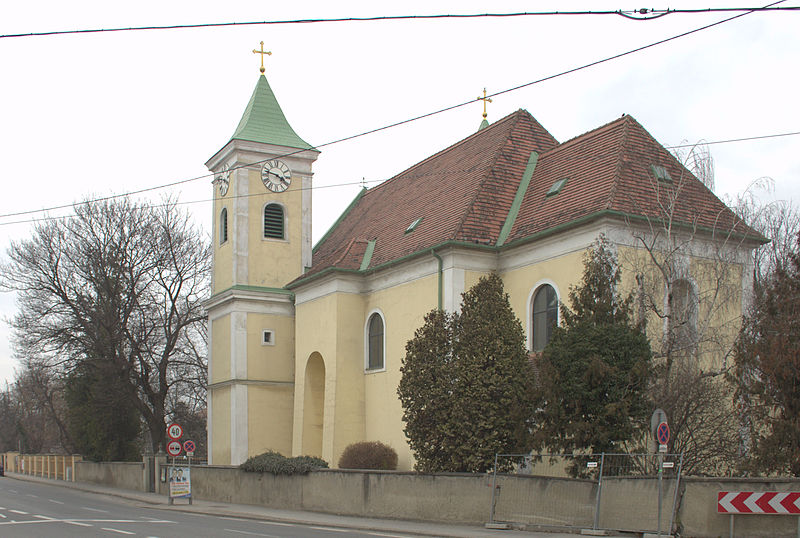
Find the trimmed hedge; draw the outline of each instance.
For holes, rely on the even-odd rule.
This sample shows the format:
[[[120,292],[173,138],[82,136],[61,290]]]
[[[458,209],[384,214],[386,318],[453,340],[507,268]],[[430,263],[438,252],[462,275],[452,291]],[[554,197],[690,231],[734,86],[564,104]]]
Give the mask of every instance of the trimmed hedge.
[[[319,458],[310,456],[286,457],[277,452],[271,451],[250,458],[240,465],[239,468],[248,472],[267,472],[276,475],[285,475],[306,474],[315,469],[324,468],[328,468],[328,463]]]
[[[338,466],[343,469],[395,470],[396,470],[398,462],[398,456],[395,450],[391,447],[380,442],[374,441],[371,442],[365,441],[352,444],[346,447],[340,458]]]

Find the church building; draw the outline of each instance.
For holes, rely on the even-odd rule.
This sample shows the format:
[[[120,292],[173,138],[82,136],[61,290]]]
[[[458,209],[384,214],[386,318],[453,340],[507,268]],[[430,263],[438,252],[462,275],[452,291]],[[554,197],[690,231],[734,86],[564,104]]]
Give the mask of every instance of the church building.
[[[522,322],[530,352],[542,351],[560,314],[557,306],[581,279],[583,254],[604,233],[623,260],[647,254],[643,238],[664,227],[664,204],[671,200],[669,229],[689,235],[695,247],[681,259],[688,302],[704,293],[704,281],[694,271],[708,261],[708,246],[735,237],[727,274],[737,292],[729,301],[725,316],[739,317],[748,300],[752,271],[750,251],[762,240],[631,116],[624,116],[565,142],[559,142],[528,112],[521,109],[491,124],[484,121],[478,130],[377,186],[361,191],[316,245],[311,244],[313,165],[320,152],[296,133],[286,119],[263,71],[231,139],[205,163],[214,175],[212,293],[205,304],[209,318],[208,448],[209,464],[234,465],[270,449],[286,455],[318,455],[335,467],[345,447],[357,441],[381,441],[398,451],[400,469],[413,469],[413,458],[403,433],[402,410],[396,391],[406,344],[431,309],[458,310],[462,295],[484,275],[495,272],[503,279],[513,310]],[[631,289],[637,284],[634,272],[624,273],[623,285]]]

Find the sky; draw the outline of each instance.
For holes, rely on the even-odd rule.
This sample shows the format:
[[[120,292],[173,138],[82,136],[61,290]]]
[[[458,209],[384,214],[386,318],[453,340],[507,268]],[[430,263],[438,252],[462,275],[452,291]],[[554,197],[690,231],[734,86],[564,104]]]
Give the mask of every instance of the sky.
[[[665,146],[800,132],[800,11],[753,13],[660,45],[513,91],[508,90],[720,21],[738,13],[672,14],[651,20],[632,20],[616,15],[575,15],[258,25],[0,38],[0,161],[3,193],[0,197],[0,263],[6,263],[9,244],[31,237],[34,219],[69,214],[69,208],[21,215],[8,214],[52,208],[99,196],[117,195],[186,180],[178,185],[141,194],[136,198],[156,202],[166,195],[176,197],[206,233],[210,233],[212,185],[204,163],[230,139],[259,77],[260,58],[251,51],[265,42],[267,78],[290,124],[304,140],[322,149],[314,168],[313,239],[318,241],[363,185],[373,186],[474,132],[482,119],[481,91],[496,94],[487,108],[490,123],[521,108],[530,111],[555,138],[563,142],[629,113]],[[143,1],[131,2],[41,0],[4,5],[0,35],[68,30],[351,17],[629,9],[633,6],[604,1],[387,2],[362,1],[250,2]],[[709,145],[715,162],[716,193],[721,197],[740,195],[761,178],[770,178],[771,189],[755,191],[764,200],[800,200],[800,135]],[[3,320],[0,324],[0,382],[13,380],[15,366],[9,326]],[[700,0],[668,2],[654,9],[753,7],[765,4]],[[338,144],[331,142],[463,103],[468,105]],[[15,295],[0,291],[0,318],[7,321],[15,315]],[[798,6],[800,1],[786,0],[780,6]]]

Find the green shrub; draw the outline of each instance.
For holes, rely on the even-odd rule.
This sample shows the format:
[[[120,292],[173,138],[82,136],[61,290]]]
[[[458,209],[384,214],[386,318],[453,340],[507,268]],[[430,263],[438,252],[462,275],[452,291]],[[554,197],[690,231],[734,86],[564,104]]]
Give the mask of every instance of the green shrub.
[[[391,447],[380,442],[375,441],[369,442],[365,441],[352,444],[346,447],[339,461],[338,468],[347,469],[363,469],[386,470],[396,470],[398,462],[398,456],[395,450]]]
[[[328,463],[319,458],[310,456],[286,457],[274,451],[267,452],[250,458],[240,465],[239,468],[248,472],[266,472],[278,475],[283,475],[306,474],[313,470],[321,468],[328,468]]]

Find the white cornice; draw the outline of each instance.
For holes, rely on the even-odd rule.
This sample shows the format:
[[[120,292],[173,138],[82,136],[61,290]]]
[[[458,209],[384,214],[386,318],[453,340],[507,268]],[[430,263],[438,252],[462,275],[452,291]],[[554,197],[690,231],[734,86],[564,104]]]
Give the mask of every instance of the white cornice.
[[[291,295],[285,293],[277,292],[243,289],[228,289],[206,300],[203,304],[211,320],[236,312],[272,314],[294,317],[294,306]]]

